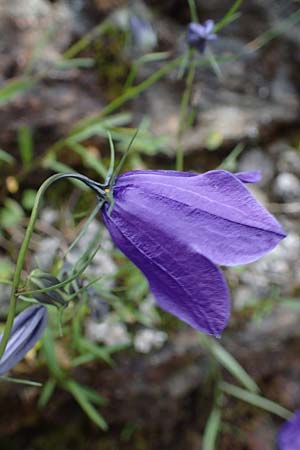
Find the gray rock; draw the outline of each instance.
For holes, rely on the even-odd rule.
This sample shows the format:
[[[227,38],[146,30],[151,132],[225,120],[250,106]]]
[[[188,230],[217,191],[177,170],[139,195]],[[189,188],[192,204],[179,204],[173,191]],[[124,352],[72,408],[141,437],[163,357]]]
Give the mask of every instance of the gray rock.
[[[144,353],[149,353],[153,349],[159,349],[167,341],[168,335],[164,332],[152,329],[142,329],[137,332],[134,338],[134,347],[137,352]]]
[[[275,195],[284,200],[287,201],[298,199],[300,199],[300,181],[298,177],[292,173],[285,172],[279,174],[275,180],[273,189]]]
[[[46,237],[40,241],[38,250],[35,255],[35,259],[37,262],[40,269],[44,271],[48,271],[51,270],[55,257],[57,253],[61,246],[61,242],[59,238],[55,237]]]
[[[130,338],[125,324],[117,321],[111,316],[105,319],[102,323],[97,323],[92,320],[87,320],[85,325],[85,329],[87,338],[93,342],[102,342],[107,345],[119,345],[126,344],[130,342]]]

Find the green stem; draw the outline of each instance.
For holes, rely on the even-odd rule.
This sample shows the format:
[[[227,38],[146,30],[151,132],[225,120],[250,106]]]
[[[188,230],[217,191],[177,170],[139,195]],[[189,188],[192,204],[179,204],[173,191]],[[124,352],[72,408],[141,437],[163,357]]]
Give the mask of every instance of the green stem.
[[[188,2],[190,10],[191,21],[194,22],[199,22],[198,17],[195,1],[193,0],[188,0]]]
[[[25,259],[29,244],[34,228],[38,215],[41,200],[47,188],[55,182],[63,178],[71,177],[78,178],[78,174],[55,174],[47,179],[38,190],[28,226],[20,250],[12,283],[9,309],[3,335],[0,344],[0,358],[2,357],[8,342],[13,324],[15,316],[16,305],[18,296],[17,297],[17,292],[20,282],[22,269],[23,269]]]
[[[190,60],[188,72],[186,80],[186,85],[184,93],[182,99],[180,109],[180,113],[178,130],[177,137],[176,165],[176,170],[182,171],[184,166],[183,161],[183,149],[181,139],[182,141],[182,136],[185,130],[187,112],[189,104],[192,91],[193,82],[195,77],[196,67],[196,60],[193,48],[189,52],[189,56]]]

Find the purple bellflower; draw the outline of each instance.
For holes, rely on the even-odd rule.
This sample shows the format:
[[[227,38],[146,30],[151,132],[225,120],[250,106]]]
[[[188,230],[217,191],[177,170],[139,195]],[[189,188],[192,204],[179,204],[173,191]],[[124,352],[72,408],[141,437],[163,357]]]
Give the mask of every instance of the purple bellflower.
[[[47,308],[42,305],[35,305],[26,309],[15,318],[8,343],[4,353],[0,361],[0,376],[7,372],[21,360],[30,349],[34,347],[35,343],[39,340],[47,324]],[[2,338],[0,335],[0,342]]]
[[[221,170],[212,171],[202,174],[160,170],[154,171],[146,170],[125,172],[115,180],[114,185],[104,191],[109,192],[102,209],[104,223],[108,229],[115,244],[144,274],[155,297],[161,308],[173,314],[199,331],[218,336],[222,332],[229,318],[230,310],[229,292],[224,277],[217,264],[230,266],[253,262],[271,250],[286,235],[280,225],[252,195],[243,184],[259,181],[260,176],[259,172],[250,172],[235,174]]]
[[[190,46],[197,49],[199,53],[204,53],[206,47],[207,41],[212,40],[217,40],[217,35],[213,33],[213,30],[215,25],[213,20],[208,20],[201,24],[192,22],[188,25],[187,36],[187,41]]]
[[[282,425],[279,431],[277,441],[279,450],[300,450],[300,411],[296,411],[294,415],[286,422]]]

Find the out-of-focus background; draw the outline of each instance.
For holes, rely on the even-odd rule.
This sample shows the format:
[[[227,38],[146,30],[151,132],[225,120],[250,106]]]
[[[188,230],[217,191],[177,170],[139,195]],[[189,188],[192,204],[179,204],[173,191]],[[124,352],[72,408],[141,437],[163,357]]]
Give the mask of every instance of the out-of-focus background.
[[[46,343],[38,344],[14,370],[12,376],[42,382],[44,388],[5,382],[0,382],[0,447],[4,450],[199,450],[203,448],[204,431],[212,410],[219,411],[217,450],[274,450],[277,430],[283,419],[254,405],[236,398],[225,391],[215,404],[217,378],[237,386],[244,376],[239,365],[236,379],[228,351],[259,386],[261,395],[293,411],[300,407],[300,201],[300,2],[295,0],[245,0],[236,11],[234,19],[218,31],[218,39],[210,42],[205,55],[197,54],[199,62],[191,92],[189,126],[180,138],[184,152],[185,169],[201,172],[220,167],[234,171],[257,169],[262,170],[263,180],[251,189],[256,197],[276,216],[289,235],[276,249],[254,264],[225,270],[232,296],[232,318],[220,341],[222,355],[190,328],[157,309],[143,277],[112,245],[99,217],[93,220],[87,232],[65,259],[61,257],[81,228],[95,201],[94,195],[65,181],[52,187],[46,195],[26,261],[25,277],[35,267],[62,277],[85,251],[101,239],[102,246],[88,269],[86,277],[77,281],[77,289],[90,279],[104,275],[104,281],[91,287],[84,303],[79,293],[65,313],[63,337],[54,334],[49,351]],[[37,189],[47,177],[55,172],[77,171],[100,181],[109,162],[108,130],[114,138],[118,158],[123,154],[136,126],[140,128],[125,168],[174,169],[182,98],[185,90],[186,68],[183,61],[169,69],[169,63],[187,52],[186,27],[191,20],[188,2],[184,0],[147,1],[105,0],[0,0],[0,166],[1,174],[0,251],[0,313],[3,324],[7,313],[11,279]],[[200,23],[210,18],[218,24],[234,4],[232,0],[196,1]],[[57,316],[53,312],[52,329]]]

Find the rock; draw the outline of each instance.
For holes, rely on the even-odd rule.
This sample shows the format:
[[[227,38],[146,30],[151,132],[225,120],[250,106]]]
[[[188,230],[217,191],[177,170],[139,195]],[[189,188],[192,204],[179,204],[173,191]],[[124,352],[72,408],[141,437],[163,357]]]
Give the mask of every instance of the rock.
[[[145,353],[149,353],[153,349],[158,349],[164,344],[167,339],[167,335],[165,332],[159,331],[152,329],[142,329],[135,334],[134,341],[134,347],[137,352]]]
[[[35,255],[35,259],[38,263],[38,267],[43,271],[47,272],[47,271],[51,270],[53,263],[58,251],[61,246],[61,242],[59,238],[55,237],[46,237],[41,240],[39,244],[39,248]]]
[[[300,200],[300,181],[298,177],[291,173],[285,172],[279,174],[275,180],[273,189],[276,196],[283,200],[288,201],[294,200],[296,199]]]
[[[296,148],[291,147],[288,143],[282,140],[279,140],[271,145],[268,150],[272,157],[277,159],[277,163],[276,166],[279,173],[286,172],[294,174],[300,177],[300,155]]]
[[[126,327],[124,323],[120,322],[116,322],[112,317],[108,317],[101,323],[97,323],[92,320],[87,320],[85,324],[85,329],[87,338],[93,342],[101,342],[108,346],[117,345],[121,345],[130,343],[130,338]]]

